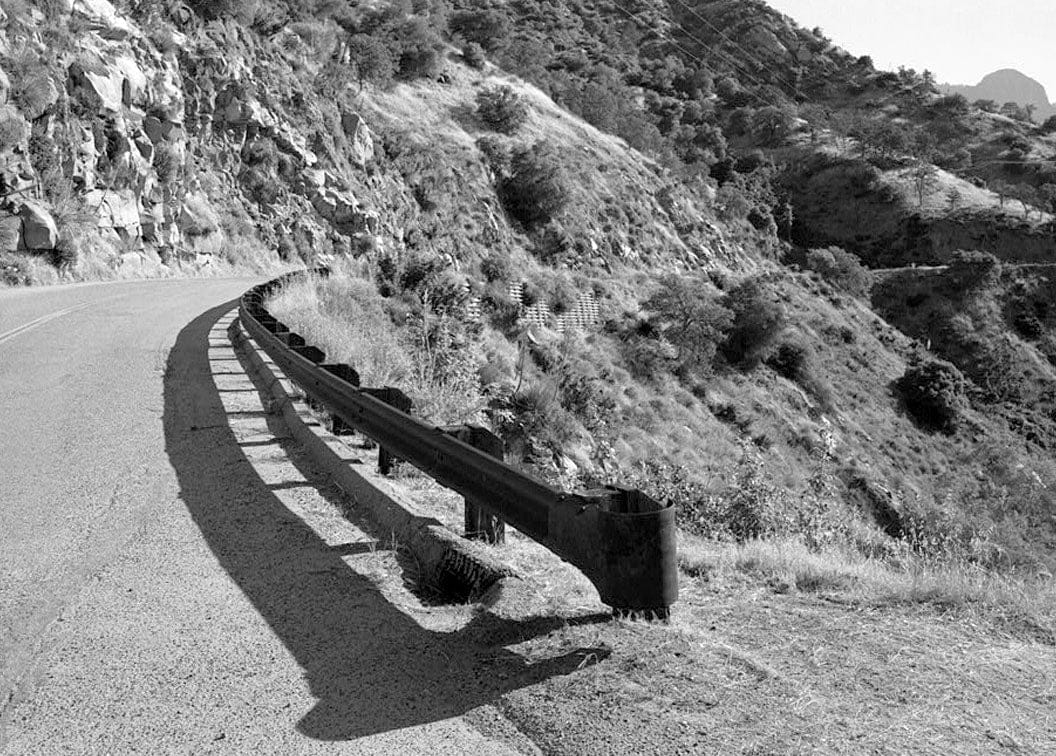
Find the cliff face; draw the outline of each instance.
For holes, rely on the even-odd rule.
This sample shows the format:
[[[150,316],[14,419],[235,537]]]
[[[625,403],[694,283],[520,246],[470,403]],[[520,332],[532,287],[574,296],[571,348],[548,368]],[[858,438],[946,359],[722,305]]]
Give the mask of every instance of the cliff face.
[[[0,252],[5,280],[12,284],[64,273],[77,277],[160,274],[179,268],[266,268],[286,261],[324,261],[333,255],[366,252],[436,256],[458,267],[495,251],[523,255],[540,242],[505,214],[495,178],[475,139],[489,131],[474,116],[474,98],[481,85],[516,84],[532,109],[524,139],[550,142],[564,168],[577,179],[557,233],[577,264],[607,268],[618,264],[678,267],[746,265],[749,257],[717,219],[652,162],[556,107],[544,94],[512,80],[471,71],[454,52],[443,51],[438,73],[383,91],[357,83],[344,36],[332,17],[309,21],[205,19],[185,9],[150,6],[129,16],[104,0],[64,0],[42,9],[27,6],[1,19],[0,189],[5,217],[0,218]]]

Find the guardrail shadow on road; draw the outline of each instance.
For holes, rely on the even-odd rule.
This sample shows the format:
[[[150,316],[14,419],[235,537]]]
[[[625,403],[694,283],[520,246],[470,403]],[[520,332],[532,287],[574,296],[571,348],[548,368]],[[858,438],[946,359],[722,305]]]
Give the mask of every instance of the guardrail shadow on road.
[[[164,378],[164,431],[167,453],[178,478],[182,499],[216,559],[302,667],[317,705],[296,724],[299,731],[319,740],[345,740],[460,716],[507,693],[577,669],[608,655],[608,649],[584,648],[533,663],[502,645],[526,639],[564,624],[559,618],[514,623],[485,614],[456,633],[429,632],[386,600],[373,581],[353,570],[341,557],[344,551],[327,544],[310,526],[288,509],[256,472],[233,431],[210,366],[209,343],[217,322],[237,304],[233,302],[208,310],[182,329],[169,355]]]

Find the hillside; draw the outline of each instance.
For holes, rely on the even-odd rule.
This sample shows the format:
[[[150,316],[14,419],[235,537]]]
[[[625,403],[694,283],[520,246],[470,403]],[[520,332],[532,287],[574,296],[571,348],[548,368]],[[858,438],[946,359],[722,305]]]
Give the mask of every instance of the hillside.
[[[267,306],[332,360],[352,362],[367,386],[398,386],[428,422],[485,424],[504,439],[509,462],[570,490],[619,482],[677,504],[685,614],[676,627],[611,624],[585,613],[574,576],[517,545],[506,554],[552,593],[533,608],[559,628],[515,638],[477,605],[464,608],[475,625],[474,665],[499,663],[478,646],[515,646],[542,659],[555,645],[581,653],[580,674],[530,681],[504,690],[503,715],[548,752],[599,752],[628,746],[626,711],[647,720],[651,745],[710,743],[747,753],[801,751],[814,737],[823,753],[1044,747],[1053,741],[1051,659],[1056,630],[1056,307],[1056,134],[1015,112],[976,107],[914,71],[885,72],[755,0],[358,1],[194,0],[188,4],[100,0],[0,1],[0,245],[0,275],[7,286],[142,276],[211,275],[328,265],[332,272],[283,287]],[[459,502],[398,470],[449,518]]]
[[[6,2],[4,70],[11,84],[4,110],[5,281],[17,283],[114,276],[191,274],[331,263],[338,275],[284,292],[272,306],[335,359],[351,360],[371,382],[404,386],[432,422],[486,422],[505,438],[512,461],[571,487],[621,480],[678,501],[683,530],[720,541],[786,536],[907,564],[920,557],[1043,575],[1056,564],[1056,470],[1052,465],[1055,312],[1043,305],[1051,269],[1020,267],[1053,260],[1052,207],[1041,207],[1056,142],[1035,125],[940,95],[921,73],[885,73],[759,3],[561,2],[507,4],[199,2],[188,8],[145,2],[117,8],[101,0],[38,7]],[[915,263],[950,263],[954,278],[936,280],[902,269]],[[871,267],[895,270],[874,287]]]

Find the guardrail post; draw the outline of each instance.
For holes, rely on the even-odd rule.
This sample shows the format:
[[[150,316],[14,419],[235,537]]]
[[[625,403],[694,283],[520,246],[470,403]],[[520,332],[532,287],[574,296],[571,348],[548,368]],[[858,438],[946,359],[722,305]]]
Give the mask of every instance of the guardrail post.
[[[351,365],[339,363],[332,364],[320,364],[321,368],[343,380],[354,387],[360,387],[360,378],[358,373]],[[349,435],[354,433],[355,429],[331,411],[329,415],[331,427],[331,432],[335,435]]]
[[[464,498],[464,530],[466,538],[482,540],[490,544],[505,544],[505,521],[491,510],[485,502]],[[463,425],[443,428],[444,432],[449,434],[485,453],[505,462],[505,445],[499,437],[486,428],[469,425]]]
[[[413,411],[413,401],[400,389],[392,387],[385,387],[380,389],[370,388],[360,388],[361,392],[367,394],[408,415]],[[399,461],[390,451],[383,446],[379,445],[378,468],[381,475],[389,475],[395,463]]]

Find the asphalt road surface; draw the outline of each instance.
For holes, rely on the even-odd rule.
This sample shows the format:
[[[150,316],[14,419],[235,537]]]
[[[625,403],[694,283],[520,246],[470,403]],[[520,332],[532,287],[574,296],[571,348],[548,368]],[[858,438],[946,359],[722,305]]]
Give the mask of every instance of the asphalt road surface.
[[[235,297],[253,283],[246,280],[169,280],[0,291],[0,725],[0,753],[509,753],[535,750],[489,704],[504,693],[573,670],[581,660],[570,656],[528,664],[474,630],[466,608],[424,607],[408,589],[398,553],[341,509],[345,506],[288,443],[260,404],[225,336]],[[501,662],[504,673],[492,681],[480,670]]]

